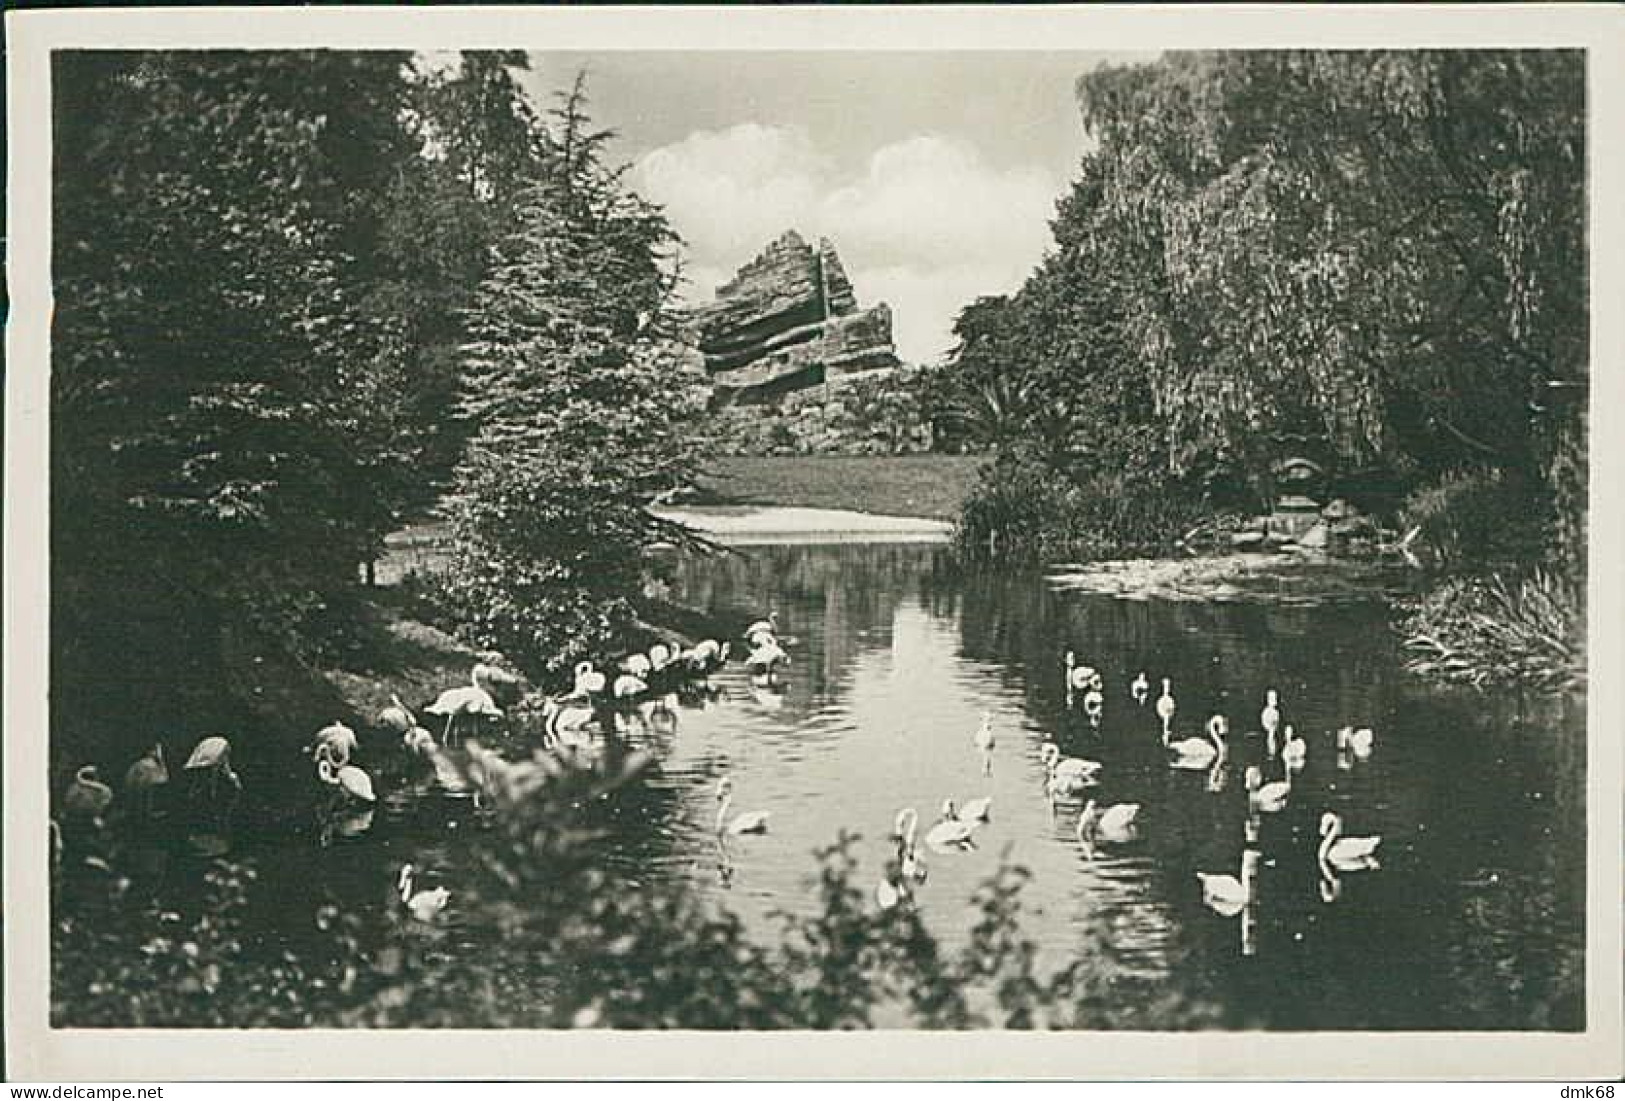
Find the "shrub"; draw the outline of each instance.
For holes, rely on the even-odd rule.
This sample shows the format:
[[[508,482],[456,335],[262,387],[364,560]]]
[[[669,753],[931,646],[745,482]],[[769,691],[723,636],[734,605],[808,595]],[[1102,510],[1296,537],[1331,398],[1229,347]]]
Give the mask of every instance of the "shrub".
[[[596,761],[541,752],[512,761],[475,749],[466,779],[478,783],[491,818],[453,887],[461,944],[501,944],[499,963],[487,948],[423,950],[425,931],[395,909],[365,919],[328,904],[317,906],[306,936],[290,935],[281,951],[270,951],[243,932],[252,869],[218,861],[192,917],[134,901],[121,879],[59,907],[53,942],[53,1020],[59,1027],[132,1025],[196,1027],[369,1027],[831,1029],[901,1024],[934,1028],[1029,1027],[1186,1027],[1213,1022],[1214,1006],[1202,998],[1136,999],[1130,1020],[1117,1004],[1134,977],[1120,973],[1106,949],[1091,940],[1057,973],[1039,972],[1036,945],[1021,929],[1024,870],[1005,865],[975,893],[966,945],[951,951],[937,941],[910,905],[880,910],[857,872],[854,835],[844,833],[817,855],[816,903],[807,914],[780,917],[774,941],[753,940],[737,916],[698,897],[684,882],[628,881],[602,861],[602,824],[625,786],[640,783],[644,757],[617,759],[612,749]]]
[[[1065,473],[1033,460],[1003,458],[986,467],[966,503],[955,536],[960,550],[971,558],[1023,561],[1087,560],[1172,553],[1183,535],[1211,513],[1202,503],[1174,490],[1124,474],[1097,474],[1077,483]]]
[[[1485,578],[1453,578],[1418,601],[1400,626],[1411,655],[1406,667],[1417,674],[1482,688],[1515,686],[1554,691],[1583,689],[1587,680],[1583,588],[1548,571],[1539,569],[1519,580],[1510,580],[1498,573]]]
[[[1412,549],[1444,569],[1461,569],[1500,563],[1538,560],[1544,547],[1548,508],[1497,470],[1490,469],[1450,474],[1436,484],[1416,490],[1404,501],[1397,522],[1402,532],[1420,529]]]

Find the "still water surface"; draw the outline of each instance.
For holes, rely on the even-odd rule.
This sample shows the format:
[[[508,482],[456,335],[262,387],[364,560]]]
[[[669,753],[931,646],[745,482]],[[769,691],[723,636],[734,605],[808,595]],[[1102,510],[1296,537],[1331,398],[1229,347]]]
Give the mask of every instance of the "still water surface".
[[[929,927],[951,945],[965,940],[973,892],[1004,860],[1030,870],[1023,929],[1041,945],[1041,973],[1086,953],[1124,994],[1104,1025],[1127,1028],[1414,1029],[1582,1028],[1585,791],[1582,719],[1510,700],[1436,692],[1409,679],[1380,604],[1316,608],[1131,601],[1051,589],[1040,576],[961,575],[938,546],[845,545],[768,547],[682,565],[673,596],[740,627],[774,607],[794,645],[776,691],[761,691],[736,664],[714,677],[718,700],[678,710],[673,726],[648,738],[661,757],[605,854],[633,879],[685,878],[764,937],[776,934],[775,912],[805,912],[815,903],[813,851],[852,830],[866,886],[877,882],[896,812],[916,807],[924,833],[944,800],[992,796],[992,814],[973,853],[933,854],[917,901]],[[291,924],[309,922],[300,905],[334,894],[357,906],[389,906],[387,880],[404,859],[439,870],[453,887],[465,840],[386,809],[363,838],[330,848],[314,866],[305,852],[261,852],[261,881]],[[1268,687],[1279,690],[1283,716],[1310,744],[1286,812],[1263,819],[1255,906],[1244,916],[1223,917],[1204,907],[1196,872],[1239,874],[1247,806],[1242,769],[1264,758],[1258,716]],[[1075,836],[1079,804],[1048,801],[1039,747],[1052,737],[1066,754],[1103,761],[1098,801],[1141,803],[1139,839],[1085,856]],[[1152,707],[1136,705],[1127,688],[1139,670],[1174,682],[1176,737],[1192,736],[1215,710],[1230,716],[1233,752],[1219,771],[1170,769]],[[1340,813],[1350,834],[1381,834],[1381,868],[1327,879],[1316,864],[1317,826],[1324,810]],[[1066,699],[1061,662],[1068,647],[1105,674],[1107,702],[1098,729]],[[714,836],[716,782],[732,776],[736,810],[771,811],[770,833],[731,840],[720,855]],[[1375,728],[1376,751],[1361,761],[1336,752],[1332,731],[1345,724]],[[988,774],[971,740],[985,711],[997,738]],[[502,967],[500,945],[470,945],[471,965]]]

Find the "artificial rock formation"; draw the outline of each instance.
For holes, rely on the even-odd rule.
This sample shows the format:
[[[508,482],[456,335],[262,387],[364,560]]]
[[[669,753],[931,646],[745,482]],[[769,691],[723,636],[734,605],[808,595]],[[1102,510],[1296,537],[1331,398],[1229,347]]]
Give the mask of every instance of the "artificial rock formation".
[[[793,229],[778,238],[716,291],[716,300],[698,311],[696,319],[700,348],[713,388],[714,406],[774,403],[790,394],[866,372],[893,369],[897,364],[892,338],[890,309],[884,304],[859,310],[849,280],[831,243],[822,239],[814,250]]]

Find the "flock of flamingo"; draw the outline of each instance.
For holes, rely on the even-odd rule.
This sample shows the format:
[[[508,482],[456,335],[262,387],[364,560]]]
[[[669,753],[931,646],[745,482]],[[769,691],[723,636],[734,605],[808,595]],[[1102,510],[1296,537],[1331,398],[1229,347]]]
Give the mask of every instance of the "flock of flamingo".
[[[422,709],[442,723],[433,734],[397,696],[378,714],[376,726],[398,740],[441,789],[465,792],[472,777],[476,801],[484,788],[503,783],[510,793],[542,779],[536,761],[513,764],[466,735],[505,715],[501,701],[520,690],[521,682],[495,665],[475,664],[469,683],[446,690]],[[543,701],[544,749],[584,749],[598,726],[601,705],[634,705],[654,716],[669,706],[675,685],[701,685],[730,659],[731,645],[710,638],[684,650],[658,642],[647,652],[630,653],[617,661],[613,680],[587,660],[575,666],[572,690]],[[1282,720],[1279,693],[1270,688],[1258,718],[1265,762],[1245,768],[1248,837],[1240,874],[1197,872],[1204,903],[1218,913],[1232,917],[1250,905],[1255,890],[1258,816],[1278,813],[1303,796],[1294,783],[1309,757],[1309,743]],[[928,870],[918,845],[942,856],[975,850],[978,831],[991,823],[991,795],[958,804],[945,799],[938,819],[919,836],[919,813],[911,807],[898,810],[892,824],[892,853],[873,895],[883,911],[912,904]],[[1051,739],[1039,748],[1048,806],[1079,805],[1074,834],[1085,858],[1139,839],[1141,804],[1126,802],[1101,803],[1091,796],[1107,766],[1101,761],[1068,755]],[[316,779],[330,795],[322,816],[366,826],[378,797],[372,776],[356,762],[361,741],[353,728],[337,721],[319,729],[304,751],[311,759]],[[1167,676],[1155,701],[1143,670],[1129,683],[1127,695],[1139,709],[1150,706],[1160,724],[1162,748],[1170,768],[1209,771],[1209,791],[1222,791],[1222,768],[1229,755],[1229,723],[1222,714],[1211,715],[1201,736],[1174,738],[1174,721],[1179,709]],[[1340,815],[1328,810],[1321,815],[1317,856],[1324,892],[1340,873],[1375,869],[1380,836],[1344,836]],[[183,767],[192,792],[231,804],[243,788],[230,762],[231,742],[218,734],[198,741]],[[91,763],[80,768],[58,802],[63,823],[100,827],[116,797]],[[743,661],[754,685],[774,686],[776,670],[790,659],[774,613],[743,631],[749,649]],[[128,767],[122,790],[128,813],[149,816],[170,778],[160,743]],[[1092,727],[1099,727],[1107,704],[1102,674],[1067,651],[1062,664],[1067,707],[1080,706]],[[733,837],[767,833],[769,811],[734,811],[734,781],[725,774],[717,782],[714,831],[720,845]],[[422,888],[411,863],[400,868],[395,885],[404,913],[418,922],[436,922],[451,900],[447,887]],[[1370,757],[1376,740],[1370,728],[1344,727],[1336,732],[1334,747],[1343,763]],[[984,776],[991,774],[996,737],[992,715],[986,712],[971,739]],[[51,819],[52,860],[61,860],[62,828]],[[449,754],[456,744],[468,755],[461,767]]]
[[[99,842],[113,826],[147,826],[169,818],[171,788],[183,796],[191,846],[204,855],[219,855],[229,844],[224,835],[244,784],[231,764],[231,741],[214,734],[197,742],[173,785],[162,742],[157,743],[127,768],[119,793],[102,779],[96,763],[82,765],[62,792],[49,825],[52,869],[61,866],[65,847],[75,847],[82,864],[105,872],[111,870]],[[514,765],[472,738],[506,715],[502,702],[522,695],[523,681],[495,664],[475,663],[468,683],[445,690],[421,709],[441,727],[437,737],[396,694],[376,717],[376,729],[399,742],[429,784],[449,794],[471,794],[476,802],[494,785],[521,786],[539,779],[539,759]],[[601,707],[608,702],[619,723],[633,706],[657,722],[679,690],[704,685],[710,673],[727,663],[732,645],[711,638],[686,649],[662,643],[620,659],[613,681],[588,660],[576,665],[571,691],[543,699],[544,750],[589,749]],[[335,836],[353,836],[368,829],[380,794],[373,775],[359,763],[362,741],[356,730],[340,720],[319,728],[304,749],[322,796],[315,801],[322,845]],[[451,898],[445,886],[420,889],[415,866],[406,863],[397,874],[396,889],[407,916],[427,923],[438,919]],[[788,657],[777,638],[776,615],[747,629],[753,648],[744,661],[753,678],[767,683]],[[735,824],[738,833],[763,828],[743,814]]]

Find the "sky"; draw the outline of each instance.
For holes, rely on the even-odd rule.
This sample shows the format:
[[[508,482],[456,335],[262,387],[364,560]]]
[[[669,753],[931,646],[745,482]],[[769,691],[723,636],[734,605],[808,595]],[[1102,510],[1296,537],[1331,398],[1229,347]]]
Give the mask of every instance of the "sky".
[[[1049,221],[1087,145],[1073,91],[1078,76],[1102,64],[1145,60],[1154,55],[1099,52],[1003,53],[672,52],[534,53],[526,85],[544,103],[585,68],[593,120],[618,132],[609,156],[630,166],[629,184],[662,206],[687,245],[688,301],[711,301],[715,287],[787,228],[834,241],[862,306],[890,303],[899,355],[908,362],[933,362],[952,346],[951,327],[958,310],[980,296],[1013,292],[1041,258],[1050,240]]]

